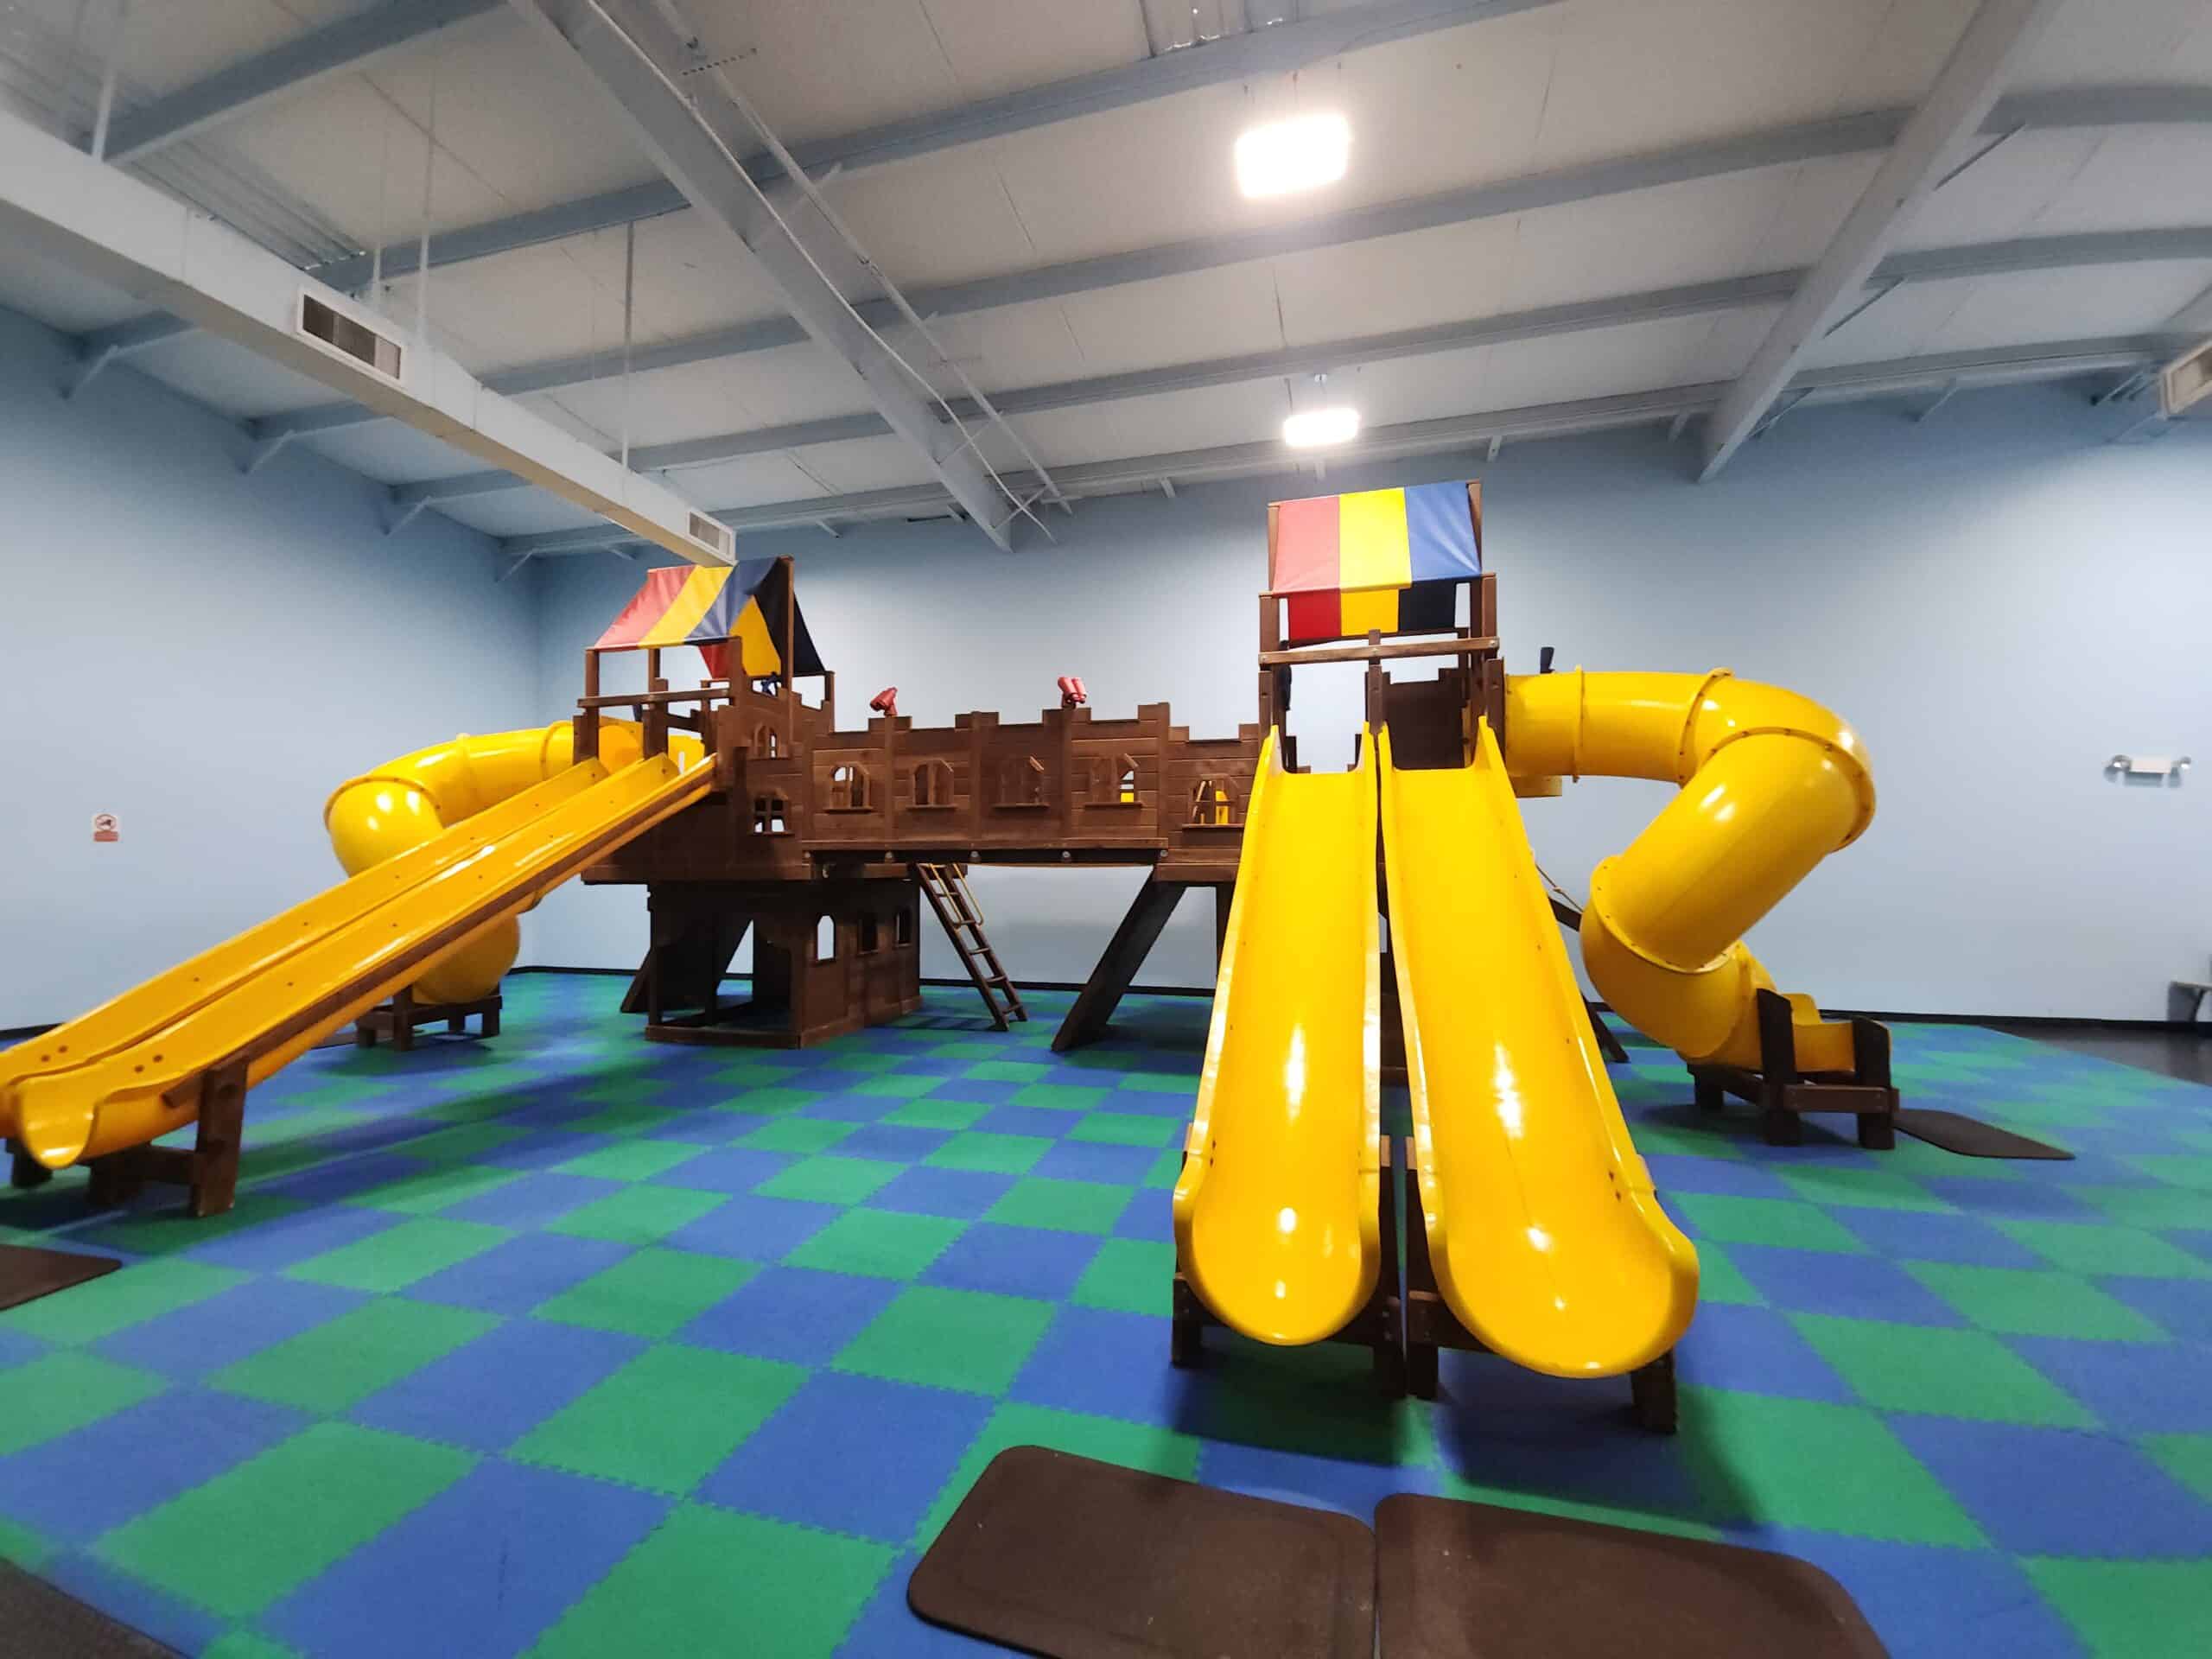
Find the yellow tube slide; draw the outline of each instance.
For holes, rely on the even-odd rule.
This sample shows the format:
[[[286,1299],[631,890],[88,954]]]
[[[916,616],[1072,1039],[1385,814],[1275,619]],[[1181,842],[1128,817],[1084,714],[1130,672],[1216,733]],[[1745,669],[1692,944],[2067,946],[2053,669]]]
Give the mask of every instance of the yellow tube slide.
[[[1465,1325],[1494,1351],[1536,1371],[1565,1377],[1622,1375],[1667,1352],[1691,1321],[1699,1287],[1696,1252],[1661,1210],[1618,1107],[1530,849],[1496,736],[1484,722],[1470,766],[1404,772],[1393,766],[1388,729],[1382,735],[1382,817],[1392,930],[1428,1251],[1445,1300]]]
[[[1376,795],[1371,739],[1363,737],[1359,766],[1348,774],[1295,774],[1282,770],[1276,732],[1265,742],[1247,821],[1199,1089],[1173,1205],[1179,1259],[1202,1301],[1225,1323],[1247,1336],[1281,1345],[1317,1342],[1340,1330],[1371,1294],[1380,1268],[1379,929],[1376,884]]]
[[[320,1039],[421,976],[425,966],[512,917],[551,887],[692,803],[712,784],[712,769],[670,756],[638,760],[609,777],[599,761],[572,768],[587,785],[543,805],[533,790],[511,802],[516,818],[469,856],[449,861],[390,900],[331,930],[142,1039],[89,1064],[27,1077],[15,1087],[11,1131],[42,1164],[57,1166],[157,1138],[194,1120],[204,1074],[223,1065],[245,1061],[249,1086],[264,1081]],[[506,808],[495,806],[485,817],[505,822]]]
[[[1580,929],[1585,967],[1601,996],[1632,1025],[1691,1060],[1758,1065],[1755,993],[1774,983],[1740,938],[1825,856],[1855,840],[1872,819],[1876,798],[1863,747],[1849,728],[1820,705],[1787,690],[1713,671],[1711,675],[1575,671],[1508,678],[1505,757],[1516,778],[1618,776],[1675,781],[1681,791],[1625,852],[1598,866]],[[1808,1071],[1849,1069],[1853,1059],[1849,1025],[1821,1021],[1809,997],[1791,996],[1798,1066]]]

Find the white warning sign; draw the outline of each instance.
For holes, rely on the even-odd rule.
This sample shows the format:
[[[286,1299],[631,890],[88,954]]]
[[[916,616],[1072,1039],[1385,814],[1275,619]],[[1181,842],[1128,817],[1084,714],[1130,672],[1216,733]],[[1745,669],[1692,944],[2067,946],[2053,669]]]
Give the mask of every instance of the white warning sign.
[[[119,841],[119,819],[115,814],[104,812],[94,814],[92,820],[92,840],[96,842],[115,842]]]

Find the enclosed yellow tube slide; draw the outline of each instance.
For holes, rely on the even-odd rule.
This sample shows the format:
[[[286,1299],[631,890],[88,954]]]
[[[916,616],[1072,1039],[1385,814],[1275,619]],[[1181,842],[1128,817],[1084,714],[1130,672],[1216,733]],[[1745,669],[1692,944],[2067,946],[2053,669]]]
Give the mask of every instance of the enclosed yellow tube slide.
[[[1414,1128],[1414,1147],[1430,1260],[1447,1306],[1486,1346],[1529,1369],[1565,1377],[1624,1374],[1668,1351],[1688,1325],[1697,1300],[1696,1252],[1661,1210],[1618,1106],[1532,854],[1494,733],[1483,722],[1471,766],[1404,772],[1394,767],[1387,728],[1381,742],[1382,817],[1392,932]]]
[[[1370,1296],[1380,1269],[1379,925],[1376,884],[1376,785],[1371,741],[1363,737],[1358,766],[1350,773],[1298,774],[1282,770],[1275,732],[1264,743],[1247,821],[1198,1097],[1173,1205],[1179,1260],[1201,1300],[1222,1321],[1247,1336],[1281,1345],[1318,1342],[1338,1331]]]
[[[469,957],[486,934],[506,937],[506,954],[474,956],[503,968],[512,957],[512,916],[574,870],[687,804],[710,780],[693,741],[663,760],[639,762],[638,728],[603,725],[601,753],[630,763],[611,776],[603,760],[570,766],[567,728],[454,741],[341,787],[327,813],[344,862],[370,866],[347,880],[0,1058],[0,1132],[52,1167],[150,1140],[190,1122],[197,1109],[196,1079],[209,1069],[250,1053],[249,1082],[261,1082],[319,1039],[454,953]],[[446,812],[468,814],[448,830],[438,822]]]
[[[1599,994],[1624,1020],[1691,1060],[1758,1065],[1756,992],[1774,983],[1740,938],[1824,857],[1859,836],[1872,818],[1876,797],[1863,747],[1850,728],[1815,702],[1787,690],[1713,671],[1711,675],[1575,671],[1508,678],[1505,760],[1516,779],[1598,775],[1669,780],[1681,786],[1675,797],[1624,853],[1599,865],[1580,929],[1585,968]],[[1791,996],[1798,1066],[1808,1071],[1848,1069],[1853,1062],[1849,1025],[1821,1021],[1809,997]]]

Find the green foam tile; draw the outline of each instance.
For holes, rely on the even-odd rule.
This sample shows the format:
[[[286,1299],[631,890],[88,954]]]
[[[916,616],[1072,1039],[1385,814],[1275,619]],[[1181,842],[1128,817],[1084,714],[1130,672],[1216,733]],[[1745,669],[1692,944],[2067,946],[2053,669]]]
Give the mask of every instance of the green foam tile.
[[[1054,1317],[1051,1304],[1011,1296],[932,1287],[913,1287],[902,1293],[836,1357],[836,1369],[902,1382],[987,1395],[1003,1395]]]
[[[1087,1113],[1067,1136],[1072,1141],[1155,1148],[1180,1141],[1185,1127],[1181,1121],[1151,1116],[1117,1113],[1101,1109]]]
[[[639,1183],[624,1188],[569,1211],[546,1230],[569,1235],[632,1244],[652,1243],[712,1211],[727,1201],[727,1194]]]
[[[986,1219],[997,1224],[1062,1231],[1101,1234],[1109,1231],[1135,1190],[1128,1186],[1055,1179],[1023,1177],[986,1212]]]
[[[848,1210],[783,1258],[789,1265],[863,1276],[911,1281],[925,1269],[964,1230],[966,1224],[955,1219],[878,1211],[864,1208]]]
[[[930,1166],[994,1173],[1025,1173],[1049,1151],[1053,1142],[1042,1137],[972,1130],[955,1134],[951,1139],[924,1157],[923,1163]]]
[[[1955,1208],[1908,1176],[1878,1166],[1833,1165],[1781,1170],[1780,1179],[1802,1198],[1817,1204],[1920,1211],[1944,1211]]]
[[[805,1158],[753,1188],[754,1193],[765,1197],[849,1206],[861,1202],[901,1173],[903,1166],[887,1161],[826,1154]]]
[[[669,1172],[707,1150],[706,1147],[689,1143],[635,1139],[618,1142],[577,1156],[554,1166],[563,1173],[626,1182],[643,1181]]]
[[[2091,1275],[2133,1276],[2200,1279],[2212,1277],[2212,1264],[2144,1230],[2118,1224],[2004,1220],[1996,1224],[2011,1236],[2064,1270]]]
[[[1106,1239],[1076,1286],[1072,1299],[1077,1305],[1165,1317],[1172,1314],[1172,1285],[1175,1267],[1175,1250],[1172,1241]]]
[[[807,1374],[801,1367],[668,1344],[650,1349],[531,1430],[508,1454],[514,1459],[679,1496],[687,1492],[721,1462],[801,1384]]]
[[[961,1075],[970,1079],[983,1081],[1000,1081],[1026,1084],[1034,1083],[1048,1076],[1053,1068],[1044,1063],[989,1058],[968,1067]]]
[[[1906,1263],[1907,1271],[1980,1329],[2004,1334],[2143,1342],[2163,1341],[2167,1333],[2139,1313],[2077,1275],[2044,1269],[2018,1269],[1966,1264]]]
[[[1201,1444],[1194,1436],[1162,1426],[1141,1424],[1011,1402],[998,1408],[947,1481],[911,1541],[917,1550],[928,1547],[987,1466],[999,1452],[1017,1446],[1038,1445],[1078,1456],[1188,1481],[1196,1479]]]
[[[1683,1192],[1672,1195],[1669,1205],[1689,1218],[1700,1236],[1710,1236],[1725,1243],[1751,1243],[1843,1253],[1865,1253],[1866,1247],[1858,1237],[1814,1204],[1775,1198]]]
[[[434,1497],[463,1475],[474,1460],[462,1452],[343,1422],[317,1425],[106,1535],[95,1548],[101,1559],[188,1601],[233,1618],[252,1616]]]
[[[2162,1659],[2167,1656],[2212,1652],[2212,1574],[2202,1561],[2130,1561],[2033,1557],[2022,1563],[2040,1593],[2061,1612],[2095,1654],[2118,1659]]]
[[[944,1131],[965,1130],[993,1109],[985,1103],[920,1096],[885,1115],[882,1122],[900,1127]]]
[[[702,1312],[736,1292],[760,1270],[755,1263],[657,1248],[639,1249],[603,1271],[565,1290],[531,1310],[534,1318],[656,1338],[668,1338]]]
[[[496,1317],[475,1310],[413,1302],[396,1296],[371,1301],[223,1368],[208,1379],[213,1386],[238,1394],[322,1413],[340,1412],[476,1338],[499,1323]]]
[[[164,1382],[148,1373],[79,1352],[58,1351],[0,1370],[0,1457],[84,1427],[162,1391]]]
[[[153,1317],[200,1301],[245,1281],[249,1274],[173,1256],[141,1262],[0,1313],[0,1330],[11,1330],[54,1343],[75,1344],[92,1341]]]
[[[1084,1112],[1099,1104],[1111,1090],[1106,1087],[1059,1084],[1030,1083],[1016,1090],[1011,1103],[1033,1109]]]
[[[2082,1406],[1995,1338],[1985,1332],[1799,1313],[1790,1317],[1800,1332],[1867,1402],[1885,1410],[1921,1413],[1965,1419],[2070,1427],[2094,1427],[2094,1421]]]
[[[594,1659],[612,1654],[715,1654],[778,1656],[778,1659],[819,1659],[833,1653],[891,1564],[893,1552],[882,1546],[747,1515],[686,1504],[677,1508],[650,1536],[579,1599],[531,1651],[531,1659]]]
[[[817,1118],[781,1118],[770,1120],[739,1136],[734,1144],[761,1150],[804,1154],[823,1152],[860,1128],[858,1122]]]
[[[311,1258],[286,1270],[288,1276],[378,1294],[393,1292],[476,1255],[512,1236],[507,1229],[437,1217],[412,1219]]]
[[[519,1179],[518,1173],[492,1166],[440,1162],[362,1192],[346,1201],[357,1206],[417,1215],[431,1214],[465,1200],[496,1191]]]

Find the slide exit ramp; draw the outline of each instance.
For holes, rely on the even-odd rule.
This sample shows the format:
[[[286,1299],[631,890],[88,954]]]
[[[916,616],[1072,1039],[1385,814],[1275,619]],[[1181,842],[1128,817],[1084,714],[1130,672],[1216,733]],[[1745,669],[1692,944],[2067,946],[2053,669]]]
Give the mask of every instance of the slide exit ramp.
[[[1529,844],[1496,736],[1484,722],[1471,766],[1407,772],[1393,767],[1387,729],[1380,742],[1382,836],[1421,1196],[1430,1257],[1446,1305],[1484,1344],[1527,1368],[1558,1376],[1590,1377],[1628,1373],[1669,1351],[1692,1319],[1699,1285],[1695,1249],[1659,1208],[1645,1165],[1632,1146]]]
[[[1228,1326],[1261,1341],[1286,1345],[1318,1342],[1338,1332],[1368,1300],[1380,1273],[1379,922],[1376,878],[1376,786],[1372,740],[1363,733],[1358,766],[1347,773],[1297,774],[1282,769],[1276,732],[1264,744],[1247,820],[1199,1090],[1173,1205],[1179,1262],[1201,1301]]]

